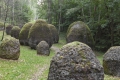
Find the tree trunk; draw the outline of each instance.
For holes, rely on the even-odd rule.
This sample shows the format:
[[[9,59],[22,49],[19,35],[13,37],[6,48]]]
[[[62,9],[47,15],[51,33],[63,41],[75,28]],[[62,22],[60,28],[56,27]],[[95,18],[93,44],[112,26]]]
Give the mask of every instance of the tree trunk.
[[[1,41],[2,41],[4,37],[5,27],[6,22],[7,18],[8,9],[9,5],[9,1],[11,0],[7,0],[6,3],[6,7],[5,11],[6,9],[5,13],[4,26],[3,34],[2,37]]]
[[[2,16],[1,15],[1,11],[2,13],[1,9],[1,5],[0,8],[0,20]]]
[[[59,11],[60,9],[59,16],[59,22],[58,20],[59,24],[58,27],[59,25],[58,29],[58,33],[60,34],[61,28],[61,4],[62,0],[58,0],[59,4]]]
[[[12,11],[12,17],[13,15],[12,19],[12,23],[14,26],[14,0],[13,0]]]
[[[49,23],[51,24],[52,22],[51,11],[51,7],[52,1],[51,0],[47,0],[48,2],[48,12],[47,10],[48,14],[47,12],[48,16],[47,14],[48,22]]]

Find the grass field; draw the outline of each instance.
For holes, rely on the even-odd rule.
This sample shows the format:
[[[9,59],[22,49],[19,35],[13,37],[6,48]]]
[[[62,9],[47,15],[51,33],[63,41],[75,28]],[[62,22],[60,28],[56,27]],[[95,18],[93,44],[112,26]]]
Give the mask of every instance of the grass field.
[[[47,80],[47,78],[49,70],[50,61],[55,54],[55,53],[51,48],[50,56],[43,56],[37,55],[37,54],[36,50],[32,50],[28,47],[26,46],[22,46],[19,48],[21,48],[20,52],[20,56],[19,60],[13,61],[14,60],[10,60],[0,59],[0,80]],[[58,44],[54,44],[54,46],[59,47],[59,48],[63,46],[66,42],[65,41],[65,34],[62,33],[60,36],[60,42]],[[105,79],[103,80],[120,80],[120,78],[116,77],[112,77],[112,76],[105,75]],[[102,61],[103,57],[102,59],[103,53],[101,52],[95,52],[95,55],[96,53],[98,59],[99,59],[101,63],[102,65]],[[2,31],[1,33],[0,31],[0,39],[1,37]]]

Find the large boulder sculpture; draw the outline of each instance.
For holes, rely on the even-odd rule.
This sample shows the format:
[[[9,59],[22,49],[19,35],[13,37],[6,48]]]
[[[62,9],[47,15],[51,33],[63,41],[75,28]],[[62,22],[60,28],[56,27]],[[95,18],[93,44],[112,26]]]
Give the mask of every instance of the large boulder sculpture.
[[[17,39],[19,39],[19,34],[20,30],[19,26],[13,26],[13,28],[11,30],[11,36]]]
[[[51,24],[48,24],[49,27],[52,34],[53,41],[54,43],[58,43],[59,41],[59,35],[57,30],[55,26]]]
[[[116,46],[112,47],[109,49],[108,50],[104,55],[103,58],[103,65],[105,74],[111,75],[114,76],[120,77],[120,46]]]
[[[93,35],[92,37],[89,27],[83,22],[82,21],[79,21],[72,23],[69,27],[67,31],[67,39],[66,37],[67,43],[69,43],[75,41],[79,41],[85,43],[91,47],[95,46],[94,45]]]
[[[83,43],[76,41],[75,42],[69,43],[63,46],[60,50],[53,58],[51,61],[50,67],[49,70],[48,80],[104,80],[104,73],[102,65],[100,63],[93,52],[90,47]]]
[[[36,50],[37,48],[37,54],[42,55],[44,55],[49,56],[50,52],[49,46],[47,42],[46,41],[42,41],[37,45]]]
[[[10,38],[6,38],[1,42],[0,47],[0,58],[14,60],[18,60],[20,53],[20,45],[19,40],[12,37],[8,37]]]
[[[8,25],[6,28],[6,34],[9,35],[11,34],[11,30],[13,26],[12,25]]]
[[[21,46],[22,45],[28,45],[28,40],[29,42],[28,37],[29,31],[32,25],[32,23],[30,22],[28,23],[26,23],[22,28],[19,34],[19,38]]]
[[[48,26],[47,22],[43,20],[40,19],[38,20],[34,23],[30,29],[29,34],[29,38],[28,36],[29,41],[29,45],[32,49],[36,49],[36,47],[38,44],[40,42],[44,40],[45,41],[49,44],[49,47],[51,47],[53,43],[52,36],[52,35]]]

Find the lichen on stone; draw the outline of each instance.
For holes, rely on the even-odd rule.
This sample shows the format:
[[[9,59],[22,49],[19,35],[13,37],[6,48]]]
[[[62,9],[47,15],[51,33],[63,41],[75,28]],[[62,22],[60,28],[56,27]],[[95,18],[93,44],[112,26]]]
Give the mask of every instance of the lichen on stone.
[[[120,46],[114,46],[109,49],[108,50],[104,55],[103,58],[103,65],[105,74],[106,74],[114,76],[120,77]]]
[[[0,58],[7,59],[17,60],[19,58],[20,52],[20,45],[19,40],[16,39],[12,37],[8,37],[6,38],[1,42],[0,47]]]
[[[52,58],[49,70],[48,80],[104,80],[104,71],[102,66],[99,61],[96,57],[94,53],[91,48],[87,45],[83,43],[76,41],[69,43],[63,46],[57,54]]]

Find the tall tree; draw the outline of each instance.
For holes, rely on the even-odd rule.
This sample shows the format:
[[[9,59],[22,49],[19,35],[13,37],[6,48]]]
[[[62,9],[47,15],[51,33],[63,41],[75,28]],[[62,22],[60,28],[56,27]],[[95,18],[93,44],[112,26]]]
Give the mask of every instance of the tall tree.
[[[48,9],[47,13],[48,23],[51,23],[52,21],[51,11],[52,9],[51,8],[52,4],[52,0],[47,0],[48,4]]]
[[[6,22],[7,18],[7,16],[9,8],[9,1],[11,0],[4,0],[5,2],[5,15],[4,24],[4,28],[2,37],[1,41],[2,41],[4,37],[5,27]]]

